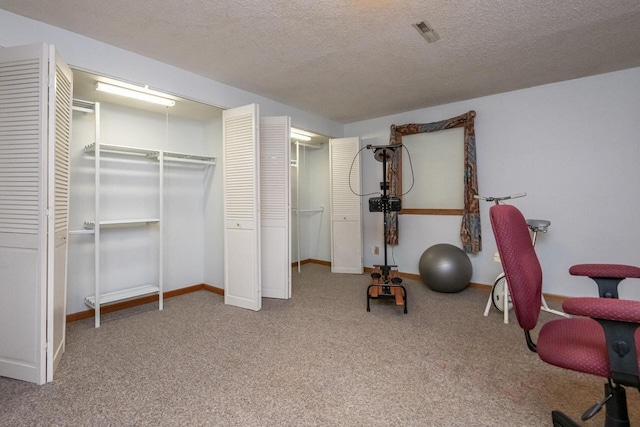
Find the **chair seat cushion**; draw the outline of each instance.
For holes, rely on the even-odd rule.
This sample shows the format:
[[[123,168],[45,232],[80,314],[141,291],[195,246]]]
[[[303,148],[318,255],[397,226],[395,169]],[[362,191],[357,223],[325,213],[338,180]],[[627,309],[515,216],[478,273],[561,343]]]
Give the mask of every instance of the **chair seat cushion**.
[[[586,373],[606,378],[610,376],[608,357],[606,347],[604,331],[597,321],[589,318],[556,319],[544,324],[540,330],[537,343],[537,353],[543,361],[552,365],[579,372]],[[640,329],[637,329],[635,335],[637,355],[640,354]]]

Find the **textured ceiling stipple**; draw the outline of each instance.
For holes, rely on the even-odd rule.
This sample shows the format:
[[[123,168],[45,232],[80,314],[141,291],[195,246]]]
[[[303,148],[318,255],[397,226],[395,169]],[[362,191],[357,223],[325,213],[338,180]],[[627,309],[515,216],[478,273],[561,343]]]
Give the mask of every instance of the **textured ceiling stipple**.
[[[208,1],[201,0],[109,1],[64,0],[45,2],[38,0],[0,0],[0,8],[117,46],[337,121],[345,123],[549,83],[640,66],[640,3],[636,0],[541,0],[524,2],[451,0],[422,1],[358,0],[351,1],[283,0],[268,2],[262,0]],[[435,43],[427,43],[412,25],[426,19],[442,38]]]

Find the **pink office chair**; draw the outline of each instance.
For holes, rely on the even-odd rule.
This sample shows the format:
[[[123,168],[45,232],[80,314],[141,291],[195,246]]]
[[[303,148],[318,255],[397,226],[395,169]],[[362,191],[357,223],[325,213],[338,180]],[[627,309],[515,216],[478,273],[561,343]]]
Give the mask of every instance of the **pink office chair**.
[[[490,218],[507,281],[509,283],[514,312],[519,324],[524,330],[528,348],[537,354],[544,362],[563,368],[607,378],[605,386],[605,398],[594,405],[582,415],[583,422],[596,414],[602,407],[606,408],[605,427],[615,427],[630,426],[624,385],[640,389],[640,328],[640,301],[623,300],[612,298],[573,298],[565,300],[562,307],[565,312],[578,317],[558,319],[547,322],[540,328],[537,343],[533,342],[530,332],[536,327],[540,311],[542,290],[542,271],[530,238],[525,219],[518,209],[509,205],[495,205],[490,208]],[[613,280],[621,278],[622,273],[631,274],[625,277],[640,277],[640,269],[628,266],[588,264],[574,267],[573,274],[595,277],[605,277],[613,271]],[[553,426],[573,427],[579,425],[562,412],[552,411]]]

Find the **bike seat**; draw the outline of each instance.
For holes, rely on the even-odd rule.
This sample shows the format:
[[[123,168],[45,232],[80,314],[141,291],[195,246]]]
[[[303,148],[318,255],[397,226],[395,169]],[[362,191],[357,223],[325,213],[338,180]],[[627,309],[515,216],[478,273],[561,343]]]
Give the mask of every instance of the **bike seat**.
[[[551,222],[547,220],[533,219],[527,219],[526,222],[528,227],[533,231],[546,232],[548,227],[550,226]]]

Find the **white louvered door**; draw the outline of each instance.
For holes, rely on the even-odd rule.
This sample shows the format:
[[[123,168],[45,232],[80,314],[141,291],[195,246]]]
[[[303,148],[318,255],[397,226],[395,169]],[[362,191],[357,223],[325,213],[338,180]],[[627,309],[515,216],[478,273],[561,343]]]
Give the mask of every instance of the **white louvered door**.
[[[363,274],[361,207],[361,198],[354,193],[360,194],[360,166],[358,161],[352,162],[359,150],[360,142],[359,137],[330,139],[330,170],[331,218],[331,270],[335,273],[342,273]]]
[[[259,118],[258,105],[253,104],[246,106],[223,111],[223,159],[224,219],[224,272],[225,304],[258,311],[261,307],[261,264],[260,241],[260,217],[259,210],[260,192],[259,183],[260,171]]]
[[[260,186],[261,202],[260,207],[261,219],[262,297],[288,299],[291,295],[290,221],[290,117],[282,117],[265,117],[260,119]]]
[[[50,58],[49,69],[49,76],[55,76],[54,84],[49,87],[50,106],[49,111],[49,122],[56,126],[49,126],[48,148],[49,172],[49,210],[54,214],[49,217],[49,230],[55,230],[48,240],[48,321],[47,378],[48,382],[53,380],[53,375],[65,349],[67,260],[68,245],[69,189],[69,177],[72,101],[72,71],[56,53],[54,48],[50,47]]]
[[[0,375],[41,384],[53,378],[55,346],[58,351],[58,360],[64,349],[64,309],[66,268],[59,271],[56,266],[66,261],[66,254],[54,260],[55,232],[61,242],[58,246],[66,251],[66,227],[65,200],[67,190],[64,177],[55,178],[55,167],[64,164],[69,149],[62,147],[65,137],[60,135],[59,161],[54,156],[54,141],[48,141],[58,128],[67,138],[70,133],[69,124],[59,128],[54,124],[70,118],[70,95],[71,75],[67,68],[63,73],[69,80],[62,84],[68,92],[68,111],[62,106],[48,114],[55,96],[48,94],[48,86],[57,87],[56,75],[49,75],[49,62],[55,63],[54,50],[43,44],[0,49]],[[57,188],[60,218],[56,218],[56,209],[50,197],[55,197],[56,190],[53,181],[57,179],[60,184]],[[58,287],[54,286],[54,277],[60,279]],[[57,333],[57,346],[54,337]]]

